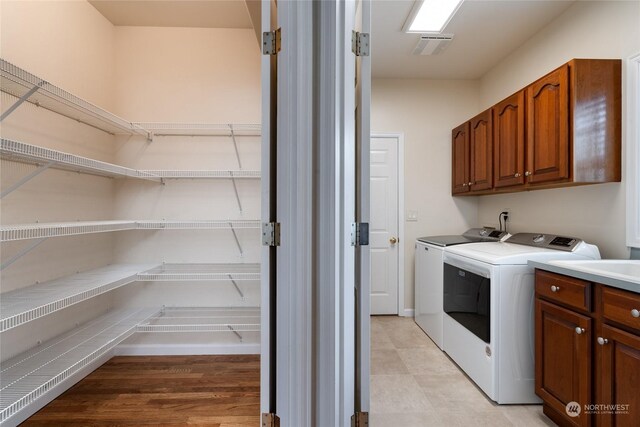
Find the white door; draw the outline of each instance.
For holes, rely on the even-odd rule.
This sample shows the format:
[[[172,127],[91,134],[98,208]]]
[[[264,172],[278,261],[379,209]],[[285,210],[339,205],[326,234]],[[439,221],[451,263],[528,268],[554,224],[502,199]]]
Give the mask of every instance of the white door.
[[[384,137],[372,136],[370,151],[370,235],[371,269],[371,314],[398,314],[398,291],[399,249],[398,232],[399,228],[398,219],[398,158],[399,138],[394,136]]]

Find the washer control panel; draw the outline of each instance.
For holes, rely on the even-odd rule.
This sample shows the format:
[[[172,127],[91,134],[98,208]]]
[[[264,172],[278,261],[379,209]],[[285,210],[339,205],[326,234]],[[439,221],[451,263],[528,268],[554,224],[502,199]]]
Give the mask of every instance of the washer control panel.
[[[505,240],[506,242],[537,247],[566,251],[570,252],[574,250],[575,248],[582,240],[577,238],[571,237],[537,233],[517,233]]]

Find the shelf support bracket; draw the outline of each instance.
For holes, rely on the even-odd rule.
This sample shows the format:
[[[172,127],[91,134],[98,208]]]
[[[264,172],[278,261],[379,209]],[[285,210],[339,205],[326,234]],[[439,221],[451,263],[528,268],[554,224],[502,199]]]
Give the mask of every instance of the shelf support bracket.
[[[235,331],[231,325],[227,325],[228,329],[231,331],[239,338],[240,342],[243,342],[243,338],[242,338],[241,334],[239,334],[236,330]]]
[[[41,81],[32,88],[21,97],[10,107],[0,116],[0,122],[1,122],[20,106],[24,102],[29,98],[47,82]]]
[[[233,176],[233,172],[230,172],[231,179],[236,198],[240,213],[242,213],[242,207],[241,200],[240,200],[237,188],[235,177]]]
[[[234,238],[240,253],[240,256],[243,256],[243,252],[242,247],[240,243],[236,232],[234,227],[233,226],[232,222],[229,222],[229,225],[233,234]]]
[[[22,178],[11,186],[0,193],[0,200],[6,196],[17,189],[30,180],[51,167],[56,163],[54,162],[50,162],[40,166],[35,170],[31,173]]]
[[[231,136],[234,146],[236,156],[238,164],[239,169],[242,169],[241,160],[239,154],[236,138],[236,136],[232,124],[228,124],[230,130]]]
[[[44,238],[38,239],[32,242],[15,255],[0,265],[0,271],[2,271],[37,247],[46,240],[49,238]]]
[[[231,274],[228,274],[229,280],[231,281],[235,288],[238,293],[243,300],[245,297],[243,293],[239,287],[237,283],[233,278]]]

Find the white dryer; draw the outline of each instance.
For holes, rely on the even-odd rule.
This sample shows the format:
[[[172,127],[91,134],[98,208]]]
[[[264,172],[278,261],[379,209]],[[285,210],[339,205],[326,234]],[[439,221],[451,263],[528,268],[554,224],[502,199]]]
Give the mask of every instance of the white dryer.
[[[514,234],[504,242],[477,243],[448,247],[444,251],[444,288],[443,349],[491,399],[500,404],[540,403],[540,399],[535,394],[534,339],[534,269],[526,264],[529,260],[546,261],[560,259],[600,259],[598,247],[586,243],[577,238],[527,233]]]

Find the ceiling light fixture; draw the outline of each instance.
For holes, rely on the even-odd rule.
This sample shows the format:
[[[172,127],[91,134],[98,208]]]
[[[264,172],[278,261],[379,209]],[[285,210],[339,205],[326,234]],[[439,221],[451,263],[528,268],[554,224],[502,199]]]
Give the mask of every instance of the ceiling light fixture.
[[[416,0],[413,8],[405,24],[403,30],[408,33],[441,32],[447,25],[464,0]]]

